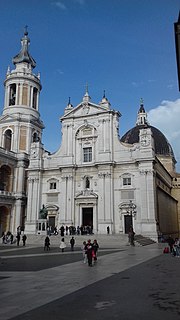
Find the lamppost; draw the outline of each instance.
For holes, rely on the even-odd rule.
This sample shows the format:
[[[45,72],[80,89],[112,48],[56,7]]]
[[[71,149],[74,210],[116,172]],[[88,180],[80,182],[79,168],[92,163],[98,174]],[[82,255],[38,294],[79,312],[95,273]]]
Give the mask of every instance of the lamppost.
[[[131,201],[133,200],[130,200],[128,205],[127,214],[132,216],[135,217],[136,216],[136,212],[138,212],[134,209],[136,209],[136,205]]]

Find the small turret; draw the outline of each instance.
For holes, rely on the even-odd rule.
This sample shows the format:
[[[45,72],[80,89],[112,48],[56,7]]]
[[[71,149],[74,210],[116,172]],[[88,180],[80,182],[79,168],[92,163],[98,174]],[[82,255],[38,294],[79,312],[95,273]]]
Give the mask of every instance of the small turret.
[[[69,96],[69,100],[67,105],[65,109],[65,113],[66,113],[72,110],[73,109],[73,105],[71,103],[71,99]]]
[[[107,98],[105,94],[105,89],[103,95],[103,96],[101,101],[100,101],[99,105],[107,109],[109,109],[111,105]]]
[[[88,88],[88,84],[86,84],[86,90],[85,94],[83,98],[83,102],[88,102],[92,99],[91,98],[89,95]]]
[[[139,125],[143,125],[148,124],[147,118],[147,114],[144,107],[144,103],[142,97],[140,100],[140,107],[138,112],[136,124],[137,126]]]
[[[21,46],[22,46],[21,50],[12,60],[14,64],[15,65],[16,65],[20,63],[27,63],[27,64],[31,65],[32,68],[34,68],[36,67],[36,63],[34,59],[32,57],[29,52],[29,48],[30,40],[28,36],[27,27],[26,25],[23,38],[21,40]]]

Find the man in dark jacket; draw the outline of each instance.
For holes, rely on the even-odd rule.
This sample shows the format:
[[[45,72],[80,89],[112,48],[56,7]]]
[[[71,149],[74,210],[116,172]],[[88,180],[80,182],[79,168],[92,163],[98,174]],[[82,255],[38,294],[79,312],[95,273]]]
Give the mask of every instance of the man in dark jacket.
[[[75,240],[73,236],[70,240],[71,250],[72,251],[74,251]]]

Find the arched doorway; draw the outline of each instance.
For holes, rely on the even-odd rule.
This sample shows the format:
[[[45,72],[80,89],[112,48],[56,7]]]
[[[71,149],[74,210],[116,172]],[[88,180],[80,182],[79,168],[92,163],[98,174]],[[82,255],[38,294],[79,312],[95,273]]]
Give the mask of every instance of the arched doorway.
[[[127,234],[128,233],[131,226],[134,228],[134,221],[136,217],[136,206],[132,201],[132,200],[127,201],[129,202],[123,202],[119,205],[120,213],[120,219],[122,222],[121,228],[122,228],[123,233]]]
[[[9,232],[10,218],[10,209],[4,206],[0,206],[0,237],[4,231],[6,233],[8,230]]]
[[[133,225],[133,222],[132,215],[124,215],[124,230],[125,234],[128,234],[130,229],[130,227],[134,226]]]

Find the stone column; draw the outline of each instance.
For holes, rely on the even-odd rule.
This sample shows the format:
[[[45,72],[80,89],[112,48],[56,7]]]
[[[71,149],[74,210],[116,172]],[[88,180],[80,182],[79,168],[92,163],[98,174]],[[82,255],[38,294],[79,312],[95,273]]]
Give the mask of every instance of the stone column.
[[[9,102],[10,92],[10,86],[8,86],[7,88],[6,86],[5,95],[5,101],[4,104],[5,102],[5,107],[9,106]]]
[[[37,98],[36,105],[36,109],[38,112],[39,108],[39,99],[40,95],[39,91],[37,91],[37,95],[36,100]]]
[[[18,163],[18,167],[17,165],[18,169],[17,174],[18,174],[17,185],[17,193],[23,194],[21,193],[24,192],[24,169],[25,171],[24,167],[24,163],[25,162],[21,161],[19,162]]]
[[[16,94],[15,105],[18,105],[19,99],[19,86],[17,82],[16,87]]]
[[[67,223],[75,222],[74,221],[74,216],[72,210],[72,199],[74,198],[73,193],[73,179],[72,175],[68,175],[66,178],[66,184],[67,182],[66,188],[67,192],[66,201],[66,219]]]
[[[28,179],[29,185],[28,196],[27,213],[27,217],[26,221],[25,228],[26,233],[36,233],[36,224],[39,217],[39,209],[40,211],[39,204],[39,177],[29,177]]]
[[[17,227],[20,226],[21,226],[21,213],[22,201],[21,199],[17,199],[15,205],[15,230],[17,230]]]

